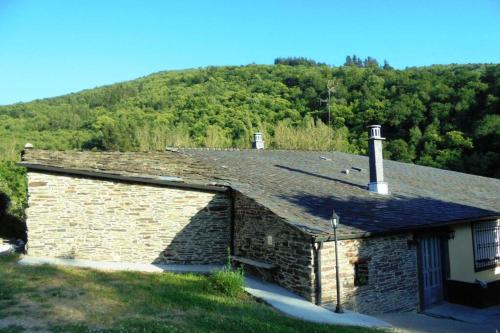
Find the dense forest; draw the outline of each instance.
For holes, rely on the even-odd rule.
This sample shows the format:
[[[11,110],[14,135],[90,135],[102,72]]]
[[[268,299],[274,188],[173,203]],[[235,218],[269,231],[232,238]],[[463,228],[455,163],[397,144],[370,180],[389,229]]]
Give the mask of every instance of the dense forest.
[[[0,190],[10,201],[9,214],[22,217],[25,194],[22,171],[14,165],[24,144],[31,141],[36,148],[59,149],[137,150],[162,150],[167,146],[250,147],[252,132],[264,132],[267,147],[281,149],[337,150],[366,155],[367,145],[366,125],[375,123],[382,124],[385,138],[385,157],[390,159],[500,178],[500,64],[440,65],[399,70],[392,68],[386,60],[382,66],[373,58],[361,59],[350,55],[343,66],[335,67],[302,58],[277,58],[274,65],[258,65],[215,67],[155,73],[146,77],[58,97],[0,107]]]

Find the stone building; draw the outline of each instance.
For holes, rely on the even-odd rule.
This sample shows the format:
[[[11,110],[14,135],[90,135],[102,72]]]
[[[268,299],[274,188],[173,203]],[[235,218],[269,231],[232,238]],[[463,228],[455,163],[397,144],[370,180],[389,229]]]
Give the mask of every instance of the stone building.
[[[317,304],[328,304],[336,300],[335,255],[330,219],[334,210],[340,216],[339,235],[339,263],[342,304],[346,308],[366,313],[418,310],[444,299],[458,303],[487,306],[500,300],[500,180],[391,161],[381,161],[380,132],[372,132],[371,157],[334,152],[244,150],[183,149],[152,153],[134,153],[25,150],[20,164],[28,168],[29,203],[27,211],[28,255],[125,262],[202,264],[226,262],[227,254],[252,261],[246,267],[251,271],[252,262],[274,265],[269,274],[275,282]],[[472,292],[475,297],[463,297],[466,292]]]

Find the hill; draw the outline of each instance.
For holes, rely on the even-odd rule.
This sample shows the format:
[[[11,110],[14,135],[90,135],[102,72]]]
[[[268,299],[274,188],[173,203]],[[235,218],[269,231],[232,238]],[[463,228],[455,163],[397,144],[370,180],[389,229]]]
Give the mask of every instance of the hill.
[[[23,201],[12,184],[21,181],[9,160],[16,160],[23,145],[31,141],[37,148],[58,149],[159,150],[169,146],[250,147],[252,132],[263,131],[267,147],[285,149],[330,149],[365,154],[367,147],[366,125],[376,123],[383,125],[383,134],[387,139],[385,149],[386,158],[493,177],[500,177],[500,64],[442,65],[396,70],[386,63],[382,68],[372,57],[362,61],[349,59],[344,66],[333,67],[301,59],[281,58],[273,65],[258,65],[215,67],[155,73],[146,77],[58,97],[0,107],[0,136],[1,140],[0,189],[11,197],[15,212],[20,215]],[[331,87],[331,126],[328,128],[327,95],[327,84]]]

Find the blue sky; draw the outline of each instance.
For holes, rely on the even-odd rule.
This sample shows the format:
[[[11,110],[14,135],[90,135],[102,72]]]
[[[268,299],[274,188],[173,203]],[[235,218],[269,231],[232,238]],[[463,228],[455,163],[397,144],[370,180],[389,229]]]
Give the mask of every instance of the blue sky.
[[[162,70],[189,68],[212,65],[271,64],[278,56],[303,56],[334,65],[341,65],[348,54],[386,59],[397,68],[435,64],[483,62],[500,63],[500,0],[494,0],[418,0],[296,1],[292,0],[214,1],[65,0],[0,0],[0,105],[59,95],[97,86],[135,78]]]

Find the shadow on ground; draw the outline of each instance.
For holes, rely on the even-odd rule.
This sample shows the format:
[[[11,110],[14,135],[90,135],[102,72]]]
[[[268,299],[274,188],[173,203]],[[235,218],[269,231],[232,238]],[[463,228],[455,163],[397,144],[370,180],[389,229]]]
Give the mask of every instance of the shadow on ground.
[[[4,193],[0,192],[0,237],[10,239],[22,239],[26,242],[27,234],[26,222],[17,217],[9,214],[8,210],[10,202],[10,198]]]

